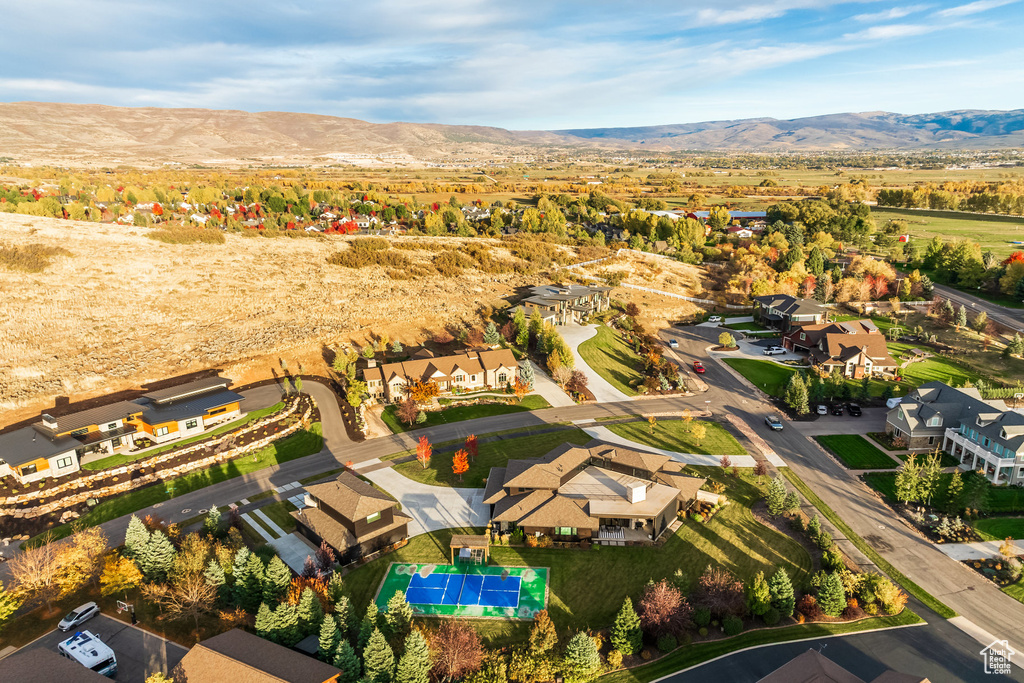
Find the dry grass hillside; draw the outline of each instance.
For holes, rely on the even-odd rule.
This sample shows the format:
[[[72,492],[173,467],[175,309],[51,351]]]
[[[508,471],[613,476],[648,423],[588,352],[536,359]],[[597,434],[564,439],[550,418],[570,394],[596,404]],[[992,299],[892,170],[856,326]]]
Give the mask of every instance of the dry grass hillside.
[[[347,238],[269,238],[227,235],[225,244],[164,244],[143,236],[147,229],[0,214],[0,249],[45,258],[50,263],[39,273],[0,267],[0,405],[5,425],[51,406],[54,396],[70,396],[74,401],[216,366],[238,382],[266,378],[282,356],[293,371],[300,360],[308,371],[322,370],[321,347],[383,331],[407,344],[422,338],[428,329],[459,320],[478,320],[478,309],[501,303],[501,298],[537,281],[537,276],[511,272],[487,274],[470,267],[443,275],[433,268],[438,251],[400,250],[425,275],[417,279],[392,279],[382,267],[349,268],[326,263],[329,256],[345,249]],[[494,247],[489,252],[513,261],[505,249]],[[446,246],[456,246],[461,240],[441,238]]]

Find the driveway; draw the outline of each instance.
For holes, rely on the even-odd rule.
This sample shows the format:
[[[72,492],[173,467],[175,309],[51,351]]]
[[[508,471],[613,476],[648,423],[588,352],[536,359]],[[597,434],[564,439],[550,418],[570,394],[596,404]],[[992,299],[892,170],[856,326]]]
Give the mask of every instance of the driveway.
[[[409,535],[414,536],[424,533],[449,528],[485,526],[489,520],[489,508],[482,503],[484,489],[456,488],[428,485],[413,481],[389,467],[360,473],[392,495],[400,502],[403,512],[414,519],[409,525]]]
[[[858,434],[863,435],[869,432],[885,432],[887,408],[881,407],[866,407],[862,409],[863,414],[860,418],[850,416],[846,413],[842,416],[825,415],[811,421],[793,421],[789,423],[792,427],[805,436],[814,436],[838,434]],[[869,437],[864,437],[873,445],[884,451],[881,447],[874,443]]]
[[[532,361],[528,361],[533,368],[534,374],[534,382],[533,393],[537,394],[545,398],[552,407],[563,407],[576,405],[574,401],[565,393],[551,377],[536,364]]]
[[[628,401],[633,398],[628,396],[614,387],[587,365],[578,352],[578,348],[580,344],[596,336],[598,325],[578,325],[574,324],[557,327],[559,332],[572,351],[575,361],[575,368],[584,372],[588,379],[587,387],[599,403]]]
[[[983,542],[965,543],[936,544],[937,548],[949,557],[958,561],[970,560],[993,559],[1001,557],[999,549],[1004,541],[981,541]],[[1014,541],[1014,551],[1016,555],[1024,554],[1024,550],[1021,546],[1024,542],[1020,541]]]
[[[117,681],[121,683],[143,683],[149,675],[158,672],[167,674],[187,654],[187,649],[159,636],[108,616],[101,614],[84,623],[78,630],[88,630],[113,649],[118,663]],[[45,649],[55,652],[58,644],[74,635],[72,631],[66,633],[56,629],[26,646],[22,650]]]

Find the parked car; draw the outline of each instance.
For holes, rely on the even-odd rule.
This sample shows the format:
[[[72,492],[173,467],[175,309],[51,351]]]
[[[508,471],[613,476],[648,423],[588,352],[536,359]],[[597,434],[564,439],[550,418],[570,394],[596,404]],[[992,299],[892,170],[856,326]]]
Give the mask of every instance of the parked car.
[[[722,317],[717,315],[711,315],[707,320],[707,322],[712,323],[721,323],[722,321]]]
[[[769,346],[763,351],[763,355],[770,356],[785,354],[786,353],[786,349],[780,346]]]
[[[862,416],[862,412],[861,407],[857,404],[852,403],[847,405],[847,410],[850,416],[857,417]]]
[[[65,632],[81,624],[100,613],[100,610],[95,602],[89,602],[80,606],[68,614],[57,626],[60,630]]]
[[[770,415],[765,417],[765,422],[771,430],[776,431],[783,431],[783,425],[780,419],[774,415]]]
[[[829,411],[827,406],[823,404],[819,404],[816,409],[817,415],[827,415]]]
[[[842,416],[844,413],[843,404],[833,404],[831,411],[832,415],[837,416]]]
[[[678,341],[675,339],[670,339],[668,343],[670,348],[675,349],[677,349],[679,345],[678,346]]]
[[[694,360],[693,363],[693,368],[696,373],[701,374],[705,374],[705,368],[700,360]]]

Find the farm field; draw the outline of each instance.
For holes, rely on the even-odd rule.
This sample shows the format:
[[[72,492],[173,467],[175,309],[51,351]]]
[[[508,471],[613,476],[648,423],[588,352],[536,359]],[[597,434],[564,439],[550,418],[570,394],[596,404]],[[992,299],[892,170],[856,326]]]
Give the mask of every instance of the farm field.
[[[1010,220],[987,220],[968,217],[960,218],[927,216],[913,210],[872,207],[872,213],[880,224],[890,220],[906,221],[911,238],[925,243],[937,235],[945,240],[960,239],[968,239],[978,242],[983,250],[990,250],[1004,258],[1017,249],[1024,249],[1024,245],[1014,245],[1009,243],[1015,240],[1024,241],[1024,219]]]

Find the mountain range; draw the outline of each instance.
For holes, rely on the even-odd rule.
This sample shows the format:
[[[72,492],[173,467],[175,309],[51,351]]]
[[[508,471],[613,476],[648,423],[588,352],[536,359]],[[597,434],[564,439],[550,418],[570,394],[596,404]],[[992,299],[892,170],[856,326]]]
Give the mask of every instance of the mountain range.
[[[100,105],[20,102],[0,104],[0,157],[22,162],[98,165],[179,163],[228,165],[330,163],[411,163],[456,158],[482,159],[537,153],[552,149],[753,152],[780,152],[957,149],[999,149],[1024,146],[1024,110],[1001,111],[967,110],[911,115],[882,112],[846,113],[784,120],[761,118],[638,127],[572,129],[548,131],[513,131],[495,127],[412,123],[371,123],[355,119],[302,113],[225,110],[115,107]]]

